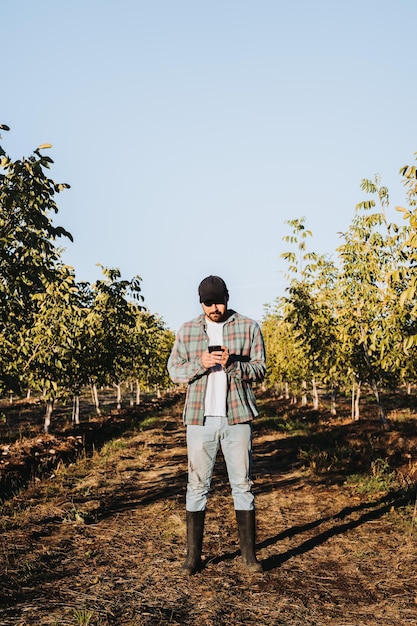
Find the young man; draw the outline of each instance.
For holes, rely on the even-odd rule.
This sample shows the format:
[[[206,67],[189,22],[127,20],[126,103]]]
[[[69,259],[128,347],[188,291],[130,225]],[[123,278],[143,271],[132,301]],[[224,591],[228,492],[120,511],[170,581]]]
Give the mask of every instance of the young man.
[[[209,276],[200,283],[198,291],[203,313],[198,317],[182,325],[177,335],[173,349],[168,361],[168,369],[173,382],[187,384],[187,393],[183,415],[183,420],[187,427],[188,477],[186,498],[187,542],[187,557],[182,567],[188,575],[193,574],[201,568],[201,555],[206,505],[216,456],[220,445],[225,459],[238,527],[241,552],[244,564],[250,571],[259,572],[263,569],[255,554],[255,515],[251,476],[252,433],[251,422],[258,414],[251,383],[263,381],[265,373],[265,353],[262,335],[257,323],[228,308],[229,294],[224,280],[217,276]]]

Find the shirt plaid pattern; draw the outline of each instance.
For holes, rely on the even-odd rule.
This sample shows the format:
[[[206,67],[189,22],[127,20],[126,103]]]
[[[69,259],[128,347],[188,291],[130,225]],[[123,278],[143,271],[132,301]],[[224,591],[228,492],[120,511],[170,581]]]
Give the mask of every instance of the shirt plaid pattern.
[[[266,371],[264,342],[259,325],[251,319],[232,311],[223,328],[223,344],[229,348],[230,358],[226,368],[228,385],[227,398],[227,415],[229,424],[240,423],[250,421],[258,415],[252,384],[263,380]],[[206,331],[205,317],[203,313],[198,317],[182,325],[177,334],[173,349],[168,361],[168,371],[174,383],[188,384],[183,416],[184,424],[202,425],[204,421],[204,404],[208,372],[201,363],[201,354],[207,350],[209,340]]]

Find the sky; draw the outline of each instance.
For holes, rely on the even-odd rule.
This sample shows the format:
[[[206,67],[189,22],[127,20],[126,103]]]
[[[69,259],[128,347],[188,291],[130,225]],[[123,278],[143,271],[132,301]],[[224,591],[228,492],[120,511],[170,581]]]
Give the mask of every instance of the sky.
[[[415,112],[417,108],[417,74],[415,68],[415,28],[417,12],[416,0],[352,0],[348,3],[329,0],[84,0],[22,0],[4,3],[1,13],[2,67],[0,121],[12,130],[2,133],[1,144],[11,158],[27,157],[42,143],[52,143],[50,178],[72,186],[57,196],[59,211],[53,222],[72,232],[74,243],[62,239],[64,263],[73,266],[78,280],[93,282],[102,275],[99,265],[120,270],[124,280],[140,275],[145,305],[173,330],[201,312],[197,291],[199,282],[209,274],[221,275],[229,287],[231,307],[258,321],[285,290],[287,265],[280,255],[290,248],[283,238],[291,232],[286,221],[301,218],[312,232],[308,249],[333,257],[355,214],[355,205],[366,198],[360,188],[361,179],[379,177],[389,188],[394,222],[402,220],[393,207],[406,203],[399,173],[401,166],[414,163],[417,146]]]

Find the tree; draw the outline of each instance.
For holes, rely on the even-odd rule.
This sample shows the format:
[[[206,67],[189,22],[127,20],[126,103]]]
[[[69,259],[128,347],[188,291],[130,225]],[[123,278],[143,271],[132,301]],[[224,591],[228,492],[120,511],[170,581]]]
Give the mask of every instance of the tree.
[[[297,351],[303,361],[303,368],[305,378],[302,384],[304,388],[304,398],[307,382],[311,382],[314,408],[318,409],[318,395],[317,386],[318,382],[330,383],[334,389],[336,383],[337,343],[334,338],[337,331],[337,321],[334,310],[335,302],[335,285],[337,278],[336,268],[326,257],[307,251],[306,240],[312,235],[311,231],[305,229],[304,218],[288,221],[293,230],[292,235],[286,236],[284,240],[295,246],[295,250],[283,253],[282,257],[289,262],[289,275],[290,283],[287,289],[288,295],[282,299],[282,318],[291,328],[290,338],[297,343]]]
[[[380,185],[380,181],[377,176],[375,181],[363,180],[361,186],[364,191],[378,198],[380,206],[380,211],[369,212],[377,206],[374,199],[364,201],[356,206],[357,214],[349,229],[343,236],[345,241],[338,249],[342,264],[340,281],[343,304],[341,311],[341,340],[346,344],[351,344],[351,367],[358,380],[369,383],[377,400],[382,424],[388,424],[380,395],[380,385],[385,384],[394,384],[399,381],[401,369],[403,328],[406,322],[404,315],[400,315],[398,304],[398,282],[392,278],[392,270],[399,272],[404,260],[400,250],[406,232],[387,221],[386,213],[389,203],[388,189]]]
[[[90,376],[93,387],[97,412],[100,413],[96,390],[98,385],[110,384],[115,385],[118,391],[117,402],[120,408],[120,383],[127,378],[127,372],[133,367],[133,354],[130,342],[132,329],[136,327],[136,312],[145,308],[138,303],[143,301],[140,284],[141,279],[138,275],[130,281],[121,279],[120,269],[109,269],[102,266],[104,279],[96,281],[91,287],[91,305],[87,318],[89,333],[88,349],[90,357]]]
[[[404,239],[401,251],[406,258],[407,262],[400,268],[393,268],[390,273],[390,278],[397,283],[401,285],[400,302],[401,306],[408,311],[410,318],[414,321],[417,317],[417,275],[416,271],[417,265],[417,166],[407,166],[401,168],[400,173],[403,178],[403,183],[406,189],[407,200],[409,208],[397,206],[396,209],[403,214],[403,219],[408,222],[407,229],[407,235]],[[417,346],[417,329],[415,323],[411,323],[406,336],[404,346],[407,352],[412,346]]]
[[[262,331],[264,338],[267,357],[267,374],[266,379],[269,385],[275,388],[280,394],[284,394],[286,398],[290,399],[290,390],[294,399],[302,389],[302,384],[307,378],[306,363],[302,344],[298,341],[293,331],[292,325],[284,319],[282,311],[278,302],[274,311],[268,311],[262,322]]]
[[[89,381],[92,385],[98,414],[97,385],[114,384],[118,391],[117,405],[121,405],[121,384],[130,378],[135,369],[141,368],[141,375],[150,385],[163,386],[167,381],[166,363],[173,341],[173,334],[166,329],[161,319],[144,310],[139,275],[129,281],[121,279],[120,270],[101,267],[105,277],[91,285],[87,283],[76,284],[73,268],[63,265],[55,241],[60,237],[73,238],[63,227],[53,225],[51,214],[59,212],[54,196],[70,185],[56,183],[45,175],[53,161],[42,153],[51,145],[43,144],[28,158],[12,161],[0,146],[0,361],[0,390],[32,388],[42,392],[46,402],[45,431],[49,428],[54,403],[59,398],[73,397],[73,420],[79,421],[79,395],[82,387]],[[5,124],[0,130],[10,130]]]
[[[52,224],[51,213],[59,212],[54,196],[70,185],[56,183],[44,173],[53,162],[51,158],[42,154],[43,150],[50,148],[50,144],[43,144],[36,149],[33,156],[12,161],[0,145],[0,330],[0,384],[4,387],[18,390],[20,386],[19,375],[20,361],[16,349],[17,338],[24,328],[33,324],[33,294],[44,292],[45,286],[56,278],[59,252],[55,245],[56,238],[64,236],[72,240],[71,234],[63,228]],[[9,127],[1,125],[0,130],[8,131]]]
[[[23,358],[22,376],[29,387],[42,392],[46,402],[46,411],[44,429],[48,433],[55,401],[59,398],[66,398],[70,395],[78,397],[82,386],[86,383],[86,372],[83,360],[84,348],[86,311],[80,304],[80,294],[72,268],[61,266],[55,280],[49,282],[44,291],[32,294],[34,315],[32,325],[24,328],[20,334],[20,342],[19,351]],[[78,421],[76,414],[73,421]]]

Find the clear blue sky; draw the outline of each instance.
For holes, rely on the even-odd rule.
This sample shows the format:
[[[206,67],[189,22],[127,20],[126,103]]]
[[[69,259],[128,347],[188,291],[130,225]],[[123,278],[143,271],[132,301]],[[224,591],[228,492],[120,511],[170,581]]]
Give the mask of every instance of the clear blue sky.
[[[93,282],[100,274],[96,264],[120,268],[123,278],[141,275],[145,304],[173,329],[200,312],[196,286],[205,275],[219,274],[228,282],[232,307],[260,321],[266,304],[283,294],[285,265],[279,255],[288,248],[281,238],[290,231],[284,221],[305,216],[307,225],[313,232],[310,249],[333,256],[340,241],[339,232],[347,229],[363,196],[359,182],[378,173],[390,188],[393,205],[405,202],[398,172],[401,165],[413,163],[417,144],[416,130],[417,88],[415,30],[417,10],[416,0],[315,0],[205,0],[23,0],[4,3],[1,10],[2,66],[1,122],[9,125],[12,131],[3,134],[2,145],[13,159],[29,155],[41,142],[53,143],[51,177],[72,187],[58,196],[60,211],[55,221],[73,233],[74,243],[65,243],[64,261],[75,268],[77,279]]]

